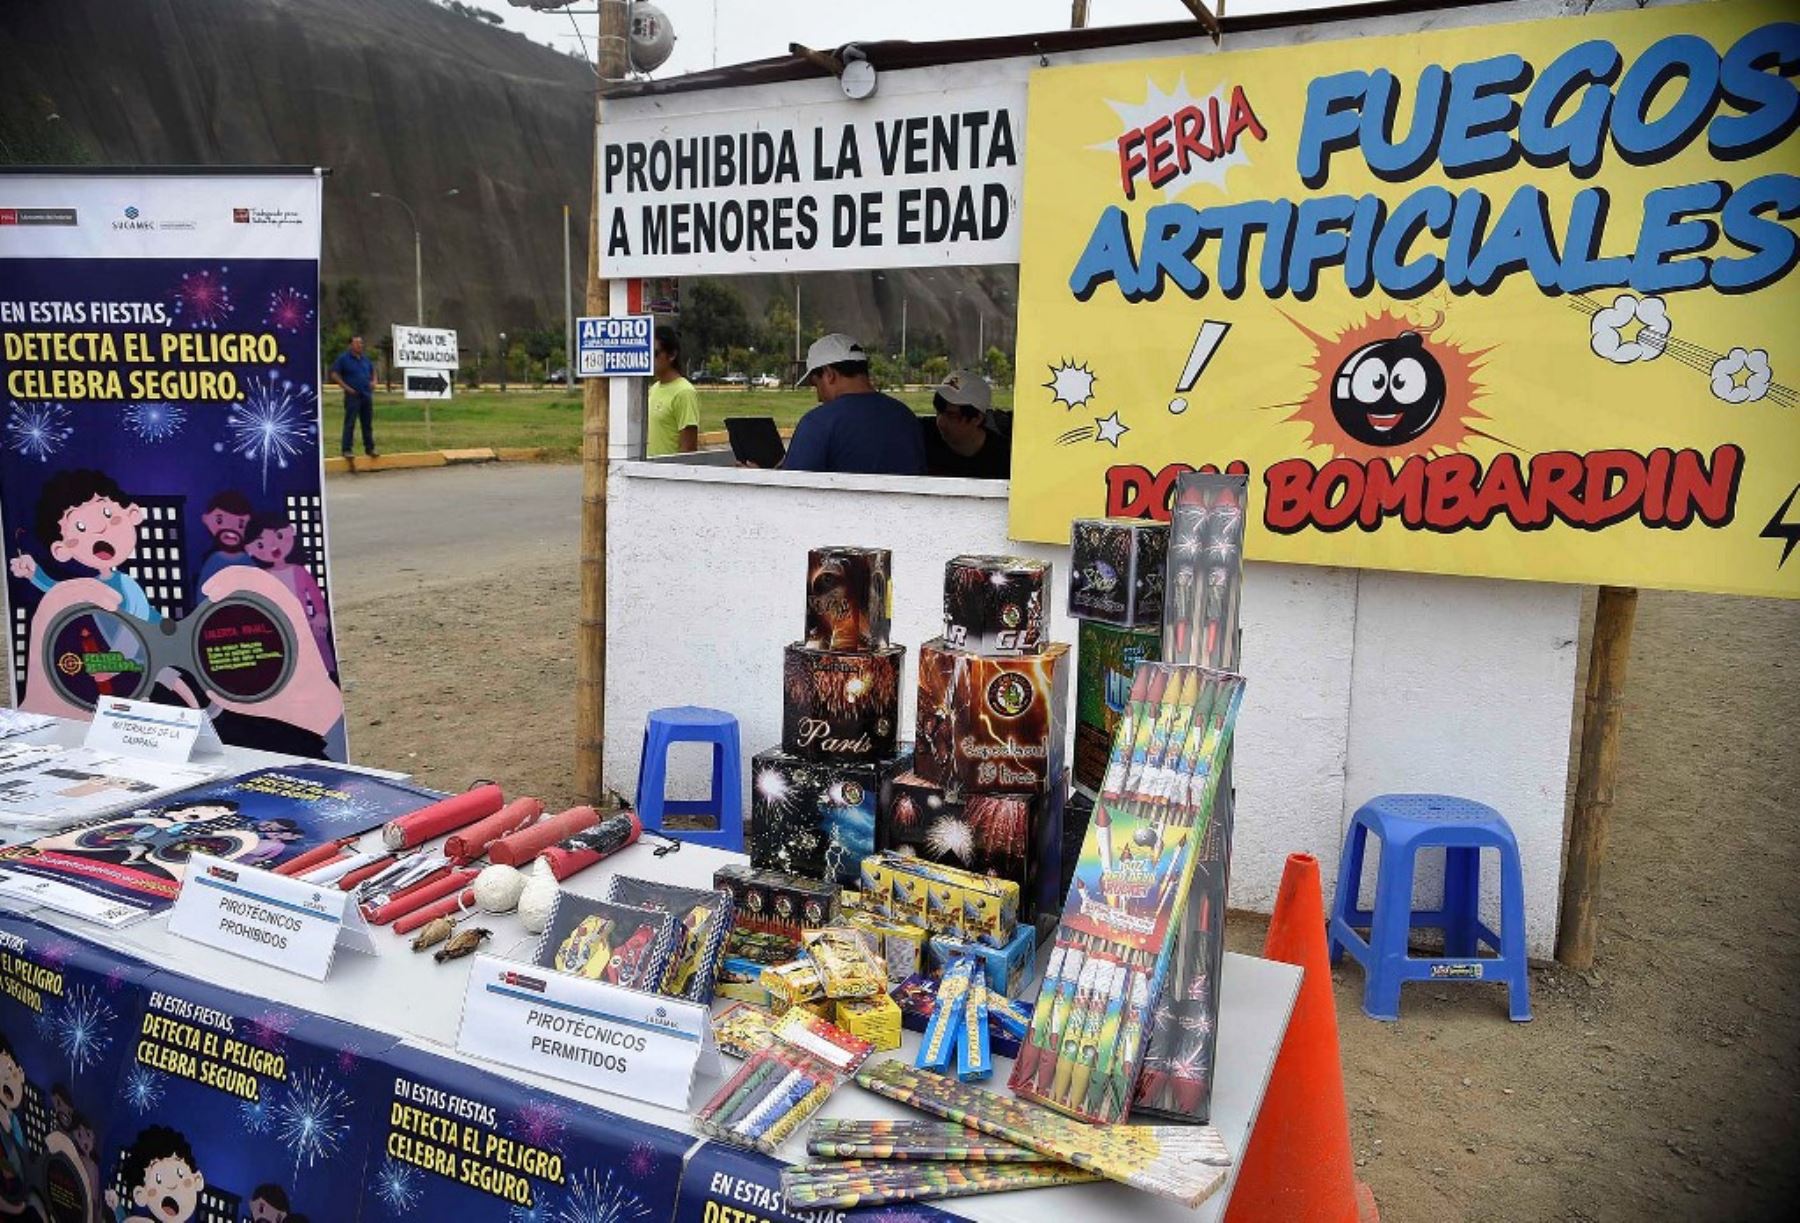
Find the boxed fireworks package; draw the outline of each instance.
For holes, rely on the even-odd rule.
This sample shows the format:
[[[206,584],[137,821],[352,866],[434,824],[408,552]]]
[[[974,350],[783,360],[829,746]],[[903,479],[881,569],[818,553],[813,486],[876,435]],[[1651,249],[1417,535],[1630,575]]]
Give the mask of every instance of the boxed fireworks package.
[[[976,942],[943,935],[933,935],[928,945],[927,972],[931,975],[940,975],[959,958],[972,958],[983,970],[989,988],[1009,998],[1017,996],[1028,982],[1035,966],[1037,944],[1036,927],[1029,923],[1021,923],[1012,941],[1005,948],[995,948]]]
[[[1021,889],[1021,917],[1033,919],[1040,910],[1054,911],[1061,904],[1064,789],[1060,776],[1039,792],[1019,794],[969,794],[957,800],[913,772],[896,777],[886,789],[876,833],[876,847],[1017,882]]]
[[[734,863],[716,869],[712,885],[730,892],[734,908],[734,931],[788,940],[788,947],[796,947],[803,931],[831,925],[837,917],[837,884],[778,872],[760,871],[744,864]],[[759,940],[747,940],[743,945],[734,940],[730,951],[741,956]]]
[[[1065,805],[1062,832],[1062,852],[1059,894],[1066,897],[1072,884],[1079,858],[1081,847],[1094,812],[1095,798],[1093,793],[1075,785],[1072,789]]]
[[[1185,474],[1177,482],[1171,513],[1161,658],[1170,661],[1232,670],[1237,664],[1239,612],[1242,582],[1242,545],[1245,532],[1248,476],[1197,472]]]
[[[807,606],[804,643],[810,649],[838,651],[874,651],[888,646],[891,617],[891,552],[886,549],[833,546],[810,550],[808,557]]]
[[[712,1000],[718,967],[733,920],[734,912],[730,892],[720,890],[706,891],[616,874],[609,880],[607,900],[668,912],[676,918],[674,947],[658,992],[708,1005]]]
[[[976,874],[886,850],[865,861],[862,875],[863,893],[885,887],[890,898],[891,919],[925,927],[929,931],[977,941],[999,949],[1008,946],[1017,932],[1020,891],[1018,882]]]
[[[991,1050],[997,1056],[1014,1057],[1018,1055],[1020,1042],[1029,1029],[1033,1005],[1029,1001],[1000,999],[990,992],[988,1023]],[[923,973],[909,978],[894,989],[892,997],[900,1012],[903,1029],[924,1033],[936,1006],[938,978]]]
[[[559,972],[648,992],[657,992],[665,978],[678,927],[674,916],[666,911],[584,897],[562,890],[537,945],[533,963]]]
[[[734,1002],[711,1020],[715,1041],[721,1051],[740,1059],[747,1059],[774,1042],[773,1027],[778,1017],[766,1009],[743,1002]]]
[[[753,757],[750,822],[745,838],[753,869],[777,871],[844,884],[855,884],[860,860],[877,849],[876,829],[878,810],[884,788],[911,764],[910,753],[871,763],[830,763],[803,759],[775,747]]]
[[[857,930],[885,964],[889,981],[895,983],[921,970],[928,933],[924,928],[883,918],[871,912],[852,912],[845,919],[847,924]]]
[[[1051,580],[1051,563],[1016,557],[966,555],[953,558],[946,566],[944,603],[945,641],[951,649],[969,650],[983,655],[1010,656],[1034,654],[1043,648],[1048,612],[1044,594]]]
[[[1168,534],[1166,524],[1134,519],[1077,519],[1072,523],[1070,576],[1067,609],[1071,617],[1126,627],[1152,626],[1160,630]]]
[[[1127,703],[1137,663],[1161,658],[1161,633],[1159,629],[1131,629],[1083,620],[1077,630],[1075,733],[1073,778],[1076,785],[1097,791],[1103,779],[1116,727]]]
[[[782,748],[792,755],[811,760],[842,762],[868,762],[894,757],[899,718],[899,691],[905,647],[891,645],[872,651],[824,651],[798,643],[785,647]]]
[[[873,1052],[869,1043],[797,1007],[783,1014],[772,1027],[774,1039],[768,1046],[755,1052],[700,1110],[695,1119],[702,1132],[721,1141],[772,1153],[818,1111],[847,1074],[853,1073]]]
[[[914,769],[925,781],[941,786],[951,795],[978,793],[1018,794],[1039,791],[1063,768],[1068,646],[1054,642],[1041,653],[1014,658],[986,657],[951,649],[942,638],[925,643],[920,652]]]
[[[728,999],[766,1009],[772,1005],[772,994],[761,984],[760,974],[766,966],[754,960],[728,955],[721,961],[715,983],[715,999]]]
[[[900,1047],[902,1026],[900,1009],[886,993],[869,998],[839,1000],[835,1005],[833,1018],[837,1025],[853,1035],[869,1042],[876,1052],[886,1052]]]

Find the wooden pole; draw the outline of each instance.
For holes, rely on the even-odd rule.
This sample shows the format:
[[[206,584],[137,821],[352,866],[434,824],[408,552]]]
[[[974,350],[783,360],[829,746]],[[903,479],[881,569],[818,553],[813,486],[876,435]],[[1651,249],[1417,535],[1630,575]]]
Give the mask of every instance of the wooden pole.
[[[584,379],[580,561],[580,606],[577,637],[575,790],[582,802],[600,801],[604,790],[607,493],[610,398],[607,378]],[[588,233],[586,306],[589,316],[607,315],[610,307],[609,285],[599,275],[600,162],[598,145],[606,88],[627,76],[629,11],[625,0],[599,0],[598,11],[597,82],[592,156],[594,172]]]
[[[1638,590],[1605,586],[1600,589],[1590,649],[1578,774],[1562,897],[1555,958],[1578,971],[1592,967],[1596,939],[1598,886],[1612,810],[1624,692]]]
[[[1083,28],[1087,27],[1089,8],[1089,0],[1072,0],[1071,21],[1071,28]]]

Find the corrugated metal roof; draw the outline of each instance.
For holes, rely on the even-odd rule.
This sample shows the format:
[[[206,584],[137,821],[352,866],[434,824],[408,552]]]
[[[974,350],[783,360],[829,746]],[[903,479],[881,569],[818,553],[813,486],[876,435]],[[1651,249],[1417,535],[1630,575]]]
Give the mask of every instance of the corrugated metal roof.
[[[1094,49],[1193,39],[1206,34],[1197,19],[1148,24],[1068,29],[984,38],[922,42],[898,40],[856,43],[872,65],[883,71],[920,68],[1042,54],[1047,55]],[[665,79],[619,82],[605,91],[611,99],[655,97],[678,93],[766,84],[821,76],[821,68],[797,54],[759,60]],[[1475,8],[1508,3],[1512,0],[1464,0],[1450,7],[1439,0],[1377,0],[1329,9],[1226,17],[1219,21],[1224,35],[1324,24],[1339,24],[1448,8]]]

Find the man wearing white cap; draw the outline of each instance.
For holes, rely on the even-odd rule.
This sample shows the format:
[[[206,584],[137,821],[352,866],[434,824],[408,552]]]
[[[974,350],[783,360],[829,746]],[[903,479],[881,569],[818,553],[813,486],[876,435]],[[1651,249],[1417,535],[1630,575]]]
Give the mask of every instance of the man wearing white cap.
[[[797,425],[782,466],[785,470],[921,475],[926,471],[924,442],[918,417],[901,401],[876,391],[869,377],[868,357],[860,344],[846,334],[831,333],[815,341],[808,350],[805,373],[796,385],[812,385],[820,405],[807,413]]]
[[[985,425],[991,402],[990,386],[980,374],[959,368],[934,389],[935,420],[924,428],[928,475],[984,479],[1004,479],[1010,476],[1010,443]]]

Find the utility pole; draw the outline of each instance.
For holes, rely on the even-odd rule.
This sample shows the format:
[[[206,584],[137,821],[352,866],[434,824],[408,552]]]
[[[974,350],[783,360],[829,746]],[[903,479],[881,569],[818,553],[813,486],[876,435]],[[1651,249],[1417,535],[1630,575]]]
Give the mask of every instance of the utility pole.
[[[802,361],[801,342],[800,301],[800,282],[796,274],[794,290],[794,319],[795,323],[794,346],[794,359],[797,365]]]
[[[1089,7],[1089,0],[1072,0],[1071,23],[1071,28],[1083,28],[1087,26]]]
[[[572,284],[571,207],[566,203],[562,207],[563,219],[564,268],[565,276],[564,296],[565,316],[565,355],[564,366],[566,391],[572,392],[574,384],[575,344],[574,338],[575,332],[574,301]]]
[[[604,791],[607,502],[610,389],[606,378],[584,379],[580,564],[580,608],[577,639],[575,791],[584,801],[599,801]],[[588,261],[586,305],[590,317],[610,314],[609,286],[599,275],[600,160],[598,147],[607,88],[627,76],[628,57],[629,7],[627,0],[598,0],[597,80],[594,135],[588,151],[593,167],[591,209],[587,227]]]
[[[907,341],[907,327],[909,298],[903,293],[902,339],[900,359],[901,371],[901,381],[903,385],[908,382],[909,360],[909,353]]]

